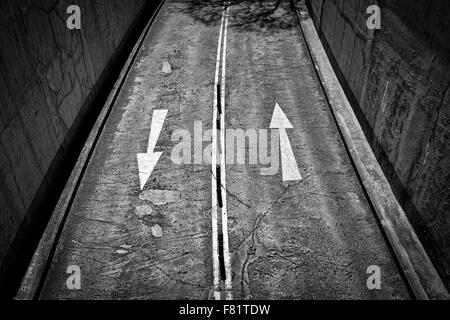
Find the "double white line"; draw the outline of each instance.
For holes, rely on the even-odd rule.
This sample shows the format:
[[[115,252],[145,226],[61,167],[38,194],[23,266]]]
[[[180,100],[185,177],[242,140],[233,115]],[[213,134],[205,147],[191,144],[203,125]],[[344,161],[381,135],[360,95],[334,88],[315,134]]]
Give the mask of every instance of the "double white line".
[[[227,36],[228,16],[228,8],[224,6],[222,14],[221,24],[218,43],[214,87],[212,147],[212,235],[213,271],[214,298],[219,301],[222,297],[221,292],[225,291],[225,297],[228,301],[232,299],[232,291],[231,270],[228,237],[228,222],[227,213],[226,190],[225,153],[225,91],[226,59]],[[217,131],[219,131],[220,146],[220,150],[217,150],[218,143]],[[219,247],[219,224],[221,227],[221,244]],[[218,219],[218,212],[222,213],[220,221]],[[219,76],[220,78],[220,88],[219,85]]]

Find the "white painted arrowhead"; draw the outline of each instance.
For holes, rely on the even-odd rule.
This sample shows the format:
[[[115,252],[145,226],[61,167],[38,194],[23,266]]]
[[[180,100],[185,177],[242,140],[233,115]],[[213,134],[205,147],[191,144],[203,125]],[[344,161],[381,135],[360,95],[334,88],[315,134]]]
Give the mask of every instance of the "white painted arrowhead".
[[[270,126],[270,128],[293,128],[292,124],[290,122],[283,111],[282,110],[278,103],[277,102],[273,113],[273,114]]]
[[[137,154],[138,167],[139,171],[140,188],[142,191],[144,187],[161,156],[163,152],[153,152],[164,123],[168,110],[154,110],[152,120],[147,149],[147,153],[141,153]]]
[[[154,153],[143,153],[137,154],[137,158],[139,171],[140,188],[142,191],[144,187],[156,165],[159,160],[159,159],[162,154],[162,152],[156,152]]]

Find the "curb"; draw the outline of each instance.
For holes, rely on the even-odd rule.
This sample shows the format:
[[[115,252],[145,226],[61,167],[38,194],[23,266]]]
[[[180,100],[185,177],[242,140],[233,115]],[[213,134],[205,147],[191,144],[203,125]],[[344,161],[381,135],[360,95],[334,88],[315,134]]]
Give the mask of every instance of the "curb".
[[[61,234],[64,228],[65,222],[78,189],[87,167],[96,147],[98,141],[111,113],[114,108],[116,100],[123,85],[126,80],[147,35],[158,13],[164,4],[166,0],[161,0],[155,11],[142,32],[137,42],[133,48],[127,60],[94,125],[80,154],[55,208],[44,232],[41,238],[14,300],[30,300],[39,299],[39,295],[43,285]]]
[[[450,295],[433,265],[394,194],[387,179],[382,170],[369,144],[333,69],[310,16],[307,11],[295,9],[297,19],[319,79],[322,85],[323,90],[349,152],[378,219],[416,299],[422,300],[437,299],[450,299]]]

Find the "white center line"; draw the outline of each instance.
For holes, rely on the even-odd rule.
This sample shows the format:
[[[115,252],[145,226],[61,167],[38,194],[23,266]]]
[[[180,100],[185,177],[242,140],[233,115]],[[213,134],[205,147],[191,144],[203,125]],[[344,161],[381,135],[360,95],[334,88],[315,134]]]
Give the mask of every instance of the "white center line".
[[[221,25],[219,34],[218,47],[216,62],[214,89],[213,111],[212,146],[211,168],[212,172],[211,189],[212,208],[211,212],[212,220],[212,244],[213,266],[213,275],[214,297],[215,300],[220,300],[220,280],[218,240],[218,231],[217,208],[217,183],[216,179],[217,151],[217,122],[216,124],[217,114],[218,96],[217,87],[219,80],[219,74],[221,58],[222,37],[225,19],[224,11],[222,14]]]
[[[225,100],[225,96],[226,92],[225,87],[226,65],[227,36],[228,18],[228,14],[229,8],[227,7],[225,14],[225,21],[223,45],[221,89],[221,105],[222,111],[220,119],[221,153],[221,157],[220,161],[221,165],[221,192],[223,205],[222,206],[222,222],[223,244],[223,254],[225,269],[226,280],[225,281],[225,289],[227,293],[226,297],[227,301],[232,299],[231,263],[230,259],[228,235],[228,227],[226,187],[225,143],[225,113],[226,109]]]
[[[226,300],[232,300],[232,294],[231,267],[228,239],[228,224],[226,200],[225,146],[225,93],[226,57],[227,38],[228,16],[228,7],[224,9],[222,13],[221,26],[219,36],[215,75],[213,111],[212,156],[212,233],[213,259],[213,274],[214,296],[216,300],[221,300],[220,273],[220,266],[219,255],[223,255],[223,266],[225,270],[225,282]],[[220,190],[220,194],[221,202],[222,252],[219,254],[218,233],[218,194],[217,190]],[[218,143],[217,130],[219,129],[220,133],[220,158],[218,155]],[[217,128],[218,105],[220,104],[221,108],[219,127]],[[217,165],[219,165],[220,171],[220,182],[217,178]],[[220,95],[218,89],[220,71],[221,69],[220,86]],[[217,188],[217,183],[219,183],[220,188]],[[220,101],[217,100],[219,95]]]

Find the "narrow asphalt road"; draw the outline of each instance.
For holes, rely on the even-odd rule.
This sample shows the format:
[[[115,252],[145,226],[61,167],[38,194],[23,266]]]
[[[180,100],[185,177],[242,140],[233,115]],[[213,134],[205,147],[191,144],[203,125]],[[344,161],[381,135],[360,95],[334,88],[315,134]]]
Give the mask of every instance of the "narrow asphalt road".
[[[409,294],[358,179],[316,75],[294,13],[286,0],[273,10],[275,2],[238,2],[224,10],[222,2],[182,1],[167,1],[153,23],[104,129],[67,218],[40,293],[40,299],[322,299],[409,299]],[[261,135],[271,142],[270,123],[277,103],[293,127],[286,130],[301,179],[283,181],[283,164],[277,150],[268,152],[272,159],[278,159],[278,168],[270,175],[261,175],[261,168],[270,167],[268,163],[248,163],[252,151],[249,145],[237,149],[247,156],[247,164],[232,163],[213,153],[212,161],[199,161],[198,144],[203,140],[199,156],[216,139],[218,152],[224,148],[225,129],[255,130],[259,139],[257,150],[261,152]],[[154,151],[163,153],[144,187],[140,188],[137,154],[146,152],[154,110],[168,110]],[[183,132],[191,133],[191,151],[184,164],[174,163],[172,154]],[[81,290],[69,290],[67,267],[77,265],[81,272]],[[367,286],[368,266],[378,266],[381,271],[381,288],[370,290]],[[206,130],[218,127],[212,134]]]

